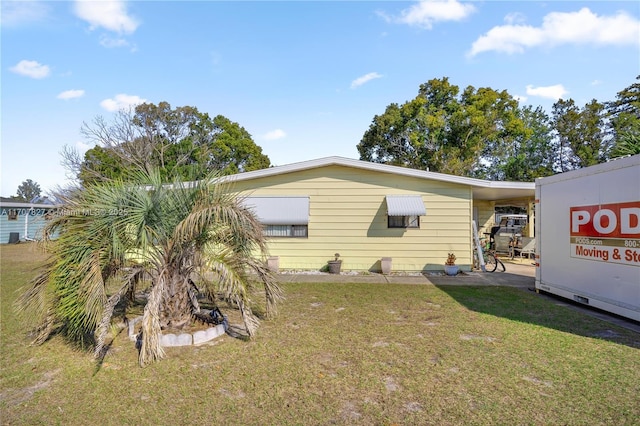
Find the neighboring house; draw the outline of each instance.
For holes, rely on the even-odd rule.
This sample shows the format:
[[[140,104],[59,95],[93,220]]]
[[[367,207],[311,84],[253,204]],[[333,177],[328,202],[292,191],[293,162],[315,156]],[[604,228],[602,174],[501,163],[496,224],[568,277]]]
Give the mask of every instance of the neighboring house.
[[[448,254],[453,251],[462,270],[470,270],[473,255],[472,220],[476,220],[479,235],[489,232],[493,223],[495,205],[514,205],[533,210],[535,183],[488,181],[337,157],[329,157],[229,176],[234,190],[247,197],[244,203],[253,208],[264,225],[270,254],[278,257],[280,270],[321,270],[339,252],[343,271],[380,271],[382,257],[392,258],[392,271],[441,271]]]
[[[34,240],[41,239],[42,235],[41,231],[45,224],[47,217],[52,214],[57,207],[52,201],[45,197],[38,197],[29,203],[17,201],[13,199],[1,197],[0,200],[0,243],[5,244],[11,242]]]

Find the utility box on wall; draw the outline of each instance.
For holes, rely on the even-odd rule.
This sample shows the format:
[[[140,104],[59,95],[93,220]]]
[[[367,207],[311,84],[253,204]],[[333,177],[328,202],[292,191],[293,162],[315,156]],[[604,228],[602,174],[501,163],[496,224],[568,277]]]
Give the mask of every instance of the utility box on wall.
[[[640,154],[601,164],[548,177],[536,179],[536,282],[535,289],[551,293],[635,320],[640,322]]]

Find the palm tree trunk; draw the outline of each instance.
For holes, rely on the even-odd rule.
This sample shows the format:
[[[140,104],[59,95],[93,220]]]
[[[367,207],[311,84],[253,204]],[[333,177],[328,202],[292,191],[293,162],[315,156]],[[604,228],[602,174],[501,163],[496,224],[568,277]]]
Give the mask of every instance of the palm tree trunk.
[[[146,305],[145,305],[141,329],[141,336],[139,356],[139,364],[143,366],[149,363],[163,358],[165,353],[161,345],[161,329],[159,315],[163,295],[165,286],[164,278],[161,274],[155,281],[153,285]]]
[[[175,270],[168,273],[163,295],[162,303],[160,307],[160,324],[163,329],[182,329],[191,322],[193,309],[194,307],[190,295],[190,280]]]

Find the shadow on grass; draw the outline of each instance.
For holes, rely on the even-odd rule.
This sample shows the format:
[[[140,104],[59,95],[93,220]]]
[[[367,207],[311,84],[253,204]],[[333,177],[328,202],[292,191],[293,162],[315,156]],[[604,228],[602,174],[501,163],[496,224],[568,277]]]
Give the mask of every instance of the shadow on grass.
[[[470,285],[456,285],[436,284],[437,287],[469,310],[509,320],[552,329],[585,337],[604,340],[640,349],[640,334],[634,331],[577,310],[567,308],[575,303],[568,300],[545,294],[539,294],[526,287],[513,287]]]
[[[247,334],[246,330],[243,326],[230,324],[225,333],[231,337],[244,341],[249,341],[251,337]]]
[[[102,348],[96,358],[95,361],[93,376],[96,376],[101,370],[104,363],[104,360],[115,341],[122,333],[125,328],[121,328],[116,334],[116,335],[111,338]]]

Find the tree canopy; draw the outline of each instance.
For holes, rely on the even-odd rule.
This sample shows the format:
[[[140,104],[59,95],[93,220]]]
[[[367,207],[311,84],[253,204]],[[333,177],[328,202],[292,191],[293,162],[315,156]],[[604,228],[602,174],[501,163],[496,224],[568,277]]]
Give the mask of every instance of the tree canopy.
[[[636,82],[619,92],[618,93],[615,100],[606,104],[606,108],[610,119],[614,144],[612,152],[612,156],[616,157],[619,156],[640,154],[640,75],[636,77]]]
[[[41,189],[40,185],[36,182],[32,181],[31,179],[27,179],[20,184],[17,189],[15,198],[25,202],[29,202],[35,198],[41,195]]]
[[[482,160],[493,153],[507,154],[505,147],[510,147],[516,139],[526,137],[527,131],[518,112],[518,103],[506,91],[498,92],[489,88],[476,88],[469,86],[462,91],[445,78],[433,79],[421,85],[417,97],[401,105],[390,104],[383,115],[375,116],[371,125],[357,146],[361,159],[465,176],[485,176],[488,172],[488,165]],[[496,164],[505,160],[494,155]]]
[[[66,162],[75,173],[82,184],[119,178],[126,178],[133,170],[140,169],[148,170],[157,169],[165,183],[178,178],[185,180],[197,180],[214,170],[227,174],[256,170],[269,167],[271,161],[254,142],[248,132],[238,124],[221,115],[211,118],[208,114],[199,112],[195,107],[186,106],[173,109],[166,101],[156,105],[148,103],[138,105],[133,111],[119,111],[112,122],[107,122],[101,117],[97,117],[91,125],[84,123],[81,132],[88,140],[95,143],[95,147],[87,151],[82,159],[74,158],[66,152]]]
[[[532,181],[538,177],[554,175],[554,162],[556,146],[552,134],[550,119],[541,106],[535,107],[527,106],[520,110],[520,115],[527,132],[513,142],[511,151],[506,156],[502,155],[502,161],[497,163],[495,168],[489,167],[487,171],[487,177],[496,180],[525,181]],[[490,172],[495,169],[495,173]]]
[[[558,138],[560,148],[559,157],[560,163],[558,167],[561,172],[578,168],[586,167],[604,162],[609,158],[611,147],[611,139],[608,135],[605,125],[605,106],[594,99],[580,110],[572,99],[566,101],[561,99],[553,105],[553,125]]]
[[[497,180],[531,181],[536,178],[604,162],[616,153],[633,151],[640,127],[640,83],[636,83],[618,93],[616,101],[604,104],[594,100],[580,108],[572,99],[556,101],[550,117],[541,107],[519,106],[518,101],[505,91],[469,86],[462,90],[444,77],[430,80],[420,86],[416,97],[402,104],[390,103],[382,115],[376,115],[357,146],[361,160],[397,165],[457,175]],[[617,143],[621,144],[619,149],[613,150]]]

